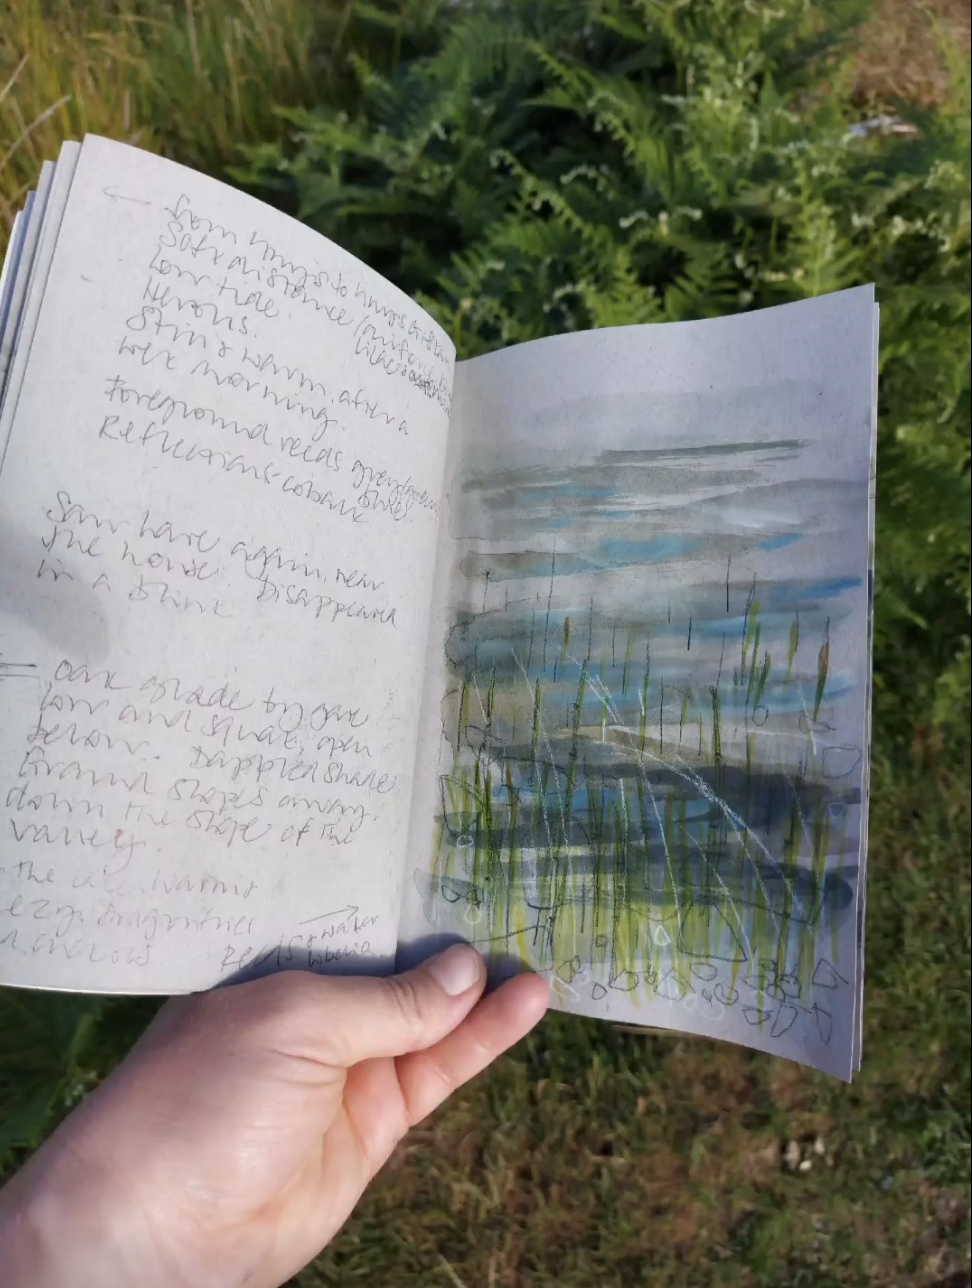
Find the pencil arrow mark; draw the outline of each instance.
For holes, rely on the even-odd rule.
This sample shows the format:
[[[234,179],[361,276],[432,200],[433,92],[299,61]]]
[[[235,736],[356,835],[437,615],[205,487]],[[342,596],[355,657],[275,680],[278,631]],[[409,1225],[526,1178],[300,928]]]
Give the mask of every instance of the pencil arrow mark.
[[[147,206],[152,205],[151,201],[137,198],[118,192],[114,185],[110,185],[103,188],[103,193],[113,201],[121,200]]]
[[[16,679],[36,679],[37,664],[28,662],[5,662],[0,659],[0,682]]]
[[[324,913],[299,923],[301,925],[307,925],[316,922],[338,917],[349,916],[353,916],[357,914],[359,910],[358,906],[350,905],[349,906],[336,910]]]

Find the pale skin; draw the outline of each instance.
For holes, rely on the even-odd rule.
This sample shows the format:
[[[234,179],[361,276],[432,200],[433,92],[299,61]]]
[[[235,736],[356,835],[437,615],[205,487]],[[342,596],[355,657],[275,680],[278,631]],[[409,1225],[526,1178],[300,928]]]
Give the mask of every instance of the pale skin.
[[[317,1254],[343,1224],[364,1190],[408,1130],[535,1025],[548,1006],[548,986],[536,976],[522,975],[483,999],[485,969],[477,952],[458,945],[415,971],[385,979],[324,979],[296,972],[170,1001],[122,1065],[62,1125],[0,1194],[0,1261],[9,1288],[277,1288]]]

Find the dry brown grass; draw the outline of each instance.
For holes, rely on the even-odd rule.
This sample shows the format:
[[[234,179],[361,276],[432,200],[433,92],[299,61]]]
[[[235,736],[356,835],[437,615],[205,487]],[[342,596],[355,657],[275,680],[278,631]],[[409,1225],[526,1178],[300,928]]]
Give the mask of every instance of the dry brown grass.
[[[928,106],[942,102],[948,92],[951,76],[951,49],[968,56],[970,45],[970,0],[877,0],[873,16],[860,33],[860,53],[855,62],[854,91],[855,99],[881,106],[892,106],[898,100]]]

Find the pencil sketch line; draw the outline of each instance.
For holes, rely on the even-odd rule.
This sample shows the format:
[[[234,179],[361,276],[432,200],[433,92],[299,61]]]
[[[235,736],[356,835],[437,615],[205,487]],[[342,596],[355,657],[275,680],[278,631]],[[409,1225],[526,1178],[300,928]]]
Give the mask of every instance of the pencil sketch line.
[[[712,791],[704,781],[679,757],[673,754],[672,762],[657,756],[644,748],[636,747],[625,726],[620,723],[620,717],[609,690],[597,678],[592,676],[591,683],[596,692],[599,684],[603,690],[603,700],[610,704],[613,716],[619,723],[612,728],[629,740],[629,746],[639,757],[646,758],[668,769],[694,786],[710,803],[715,805],[740,829],[755,842],[772,865],[784,884],[791,902],[793,898],[792,886],[780,864],[747,825],[718,794]],[[767,907],[776,927],[780,924],[773,907],[757,864],[753,863],[752,868]],[[661,823],[653,793],[644,772],[640,770],[642,777],[649,792],[660,828]],[[675,887],[666,841],[665,851],[674,893]],[[567,656],[578,666],[578,660],[568,652]],[[639,702],[644,715],[644,705],[639,694]],[[681,771],[675,767],[676,763],[682,767]]]
[[[681,917],[677,886],[666,836],[654,792],[641,764],[639,762],[638,771],[650,797],[665,855],[666,867],[671,885],[677,919]],[[596,676],[590,675],[590,681],[593,689],[608,705],[614,720],[619,720],[620,716],[614,703],[611,693]],[[576,665],[580,665],[577,658],[568,652],[566,656]],[[631,746],[632,751],[639,752],[632,741]],[[639,694],[639,702],[644,713],[643,702]],[[622,727],[623,732],[627,737],[627,730]]]

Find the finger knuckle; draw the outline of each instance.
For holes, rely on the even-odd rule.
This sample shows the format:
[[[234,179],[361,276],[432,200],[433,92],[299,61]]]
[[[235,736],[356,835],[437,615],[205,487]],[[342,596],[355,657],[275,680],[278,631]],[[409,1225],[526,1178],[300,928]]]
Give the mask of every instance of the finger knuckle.
[[[400,975],[387,978],[385,982],[390,1002],[399,1021],[403,1024],[410,1035],[417,1036],[423,1031],[425,1018],[425,1009],[423,1005],[421,991],[411,975]]]

